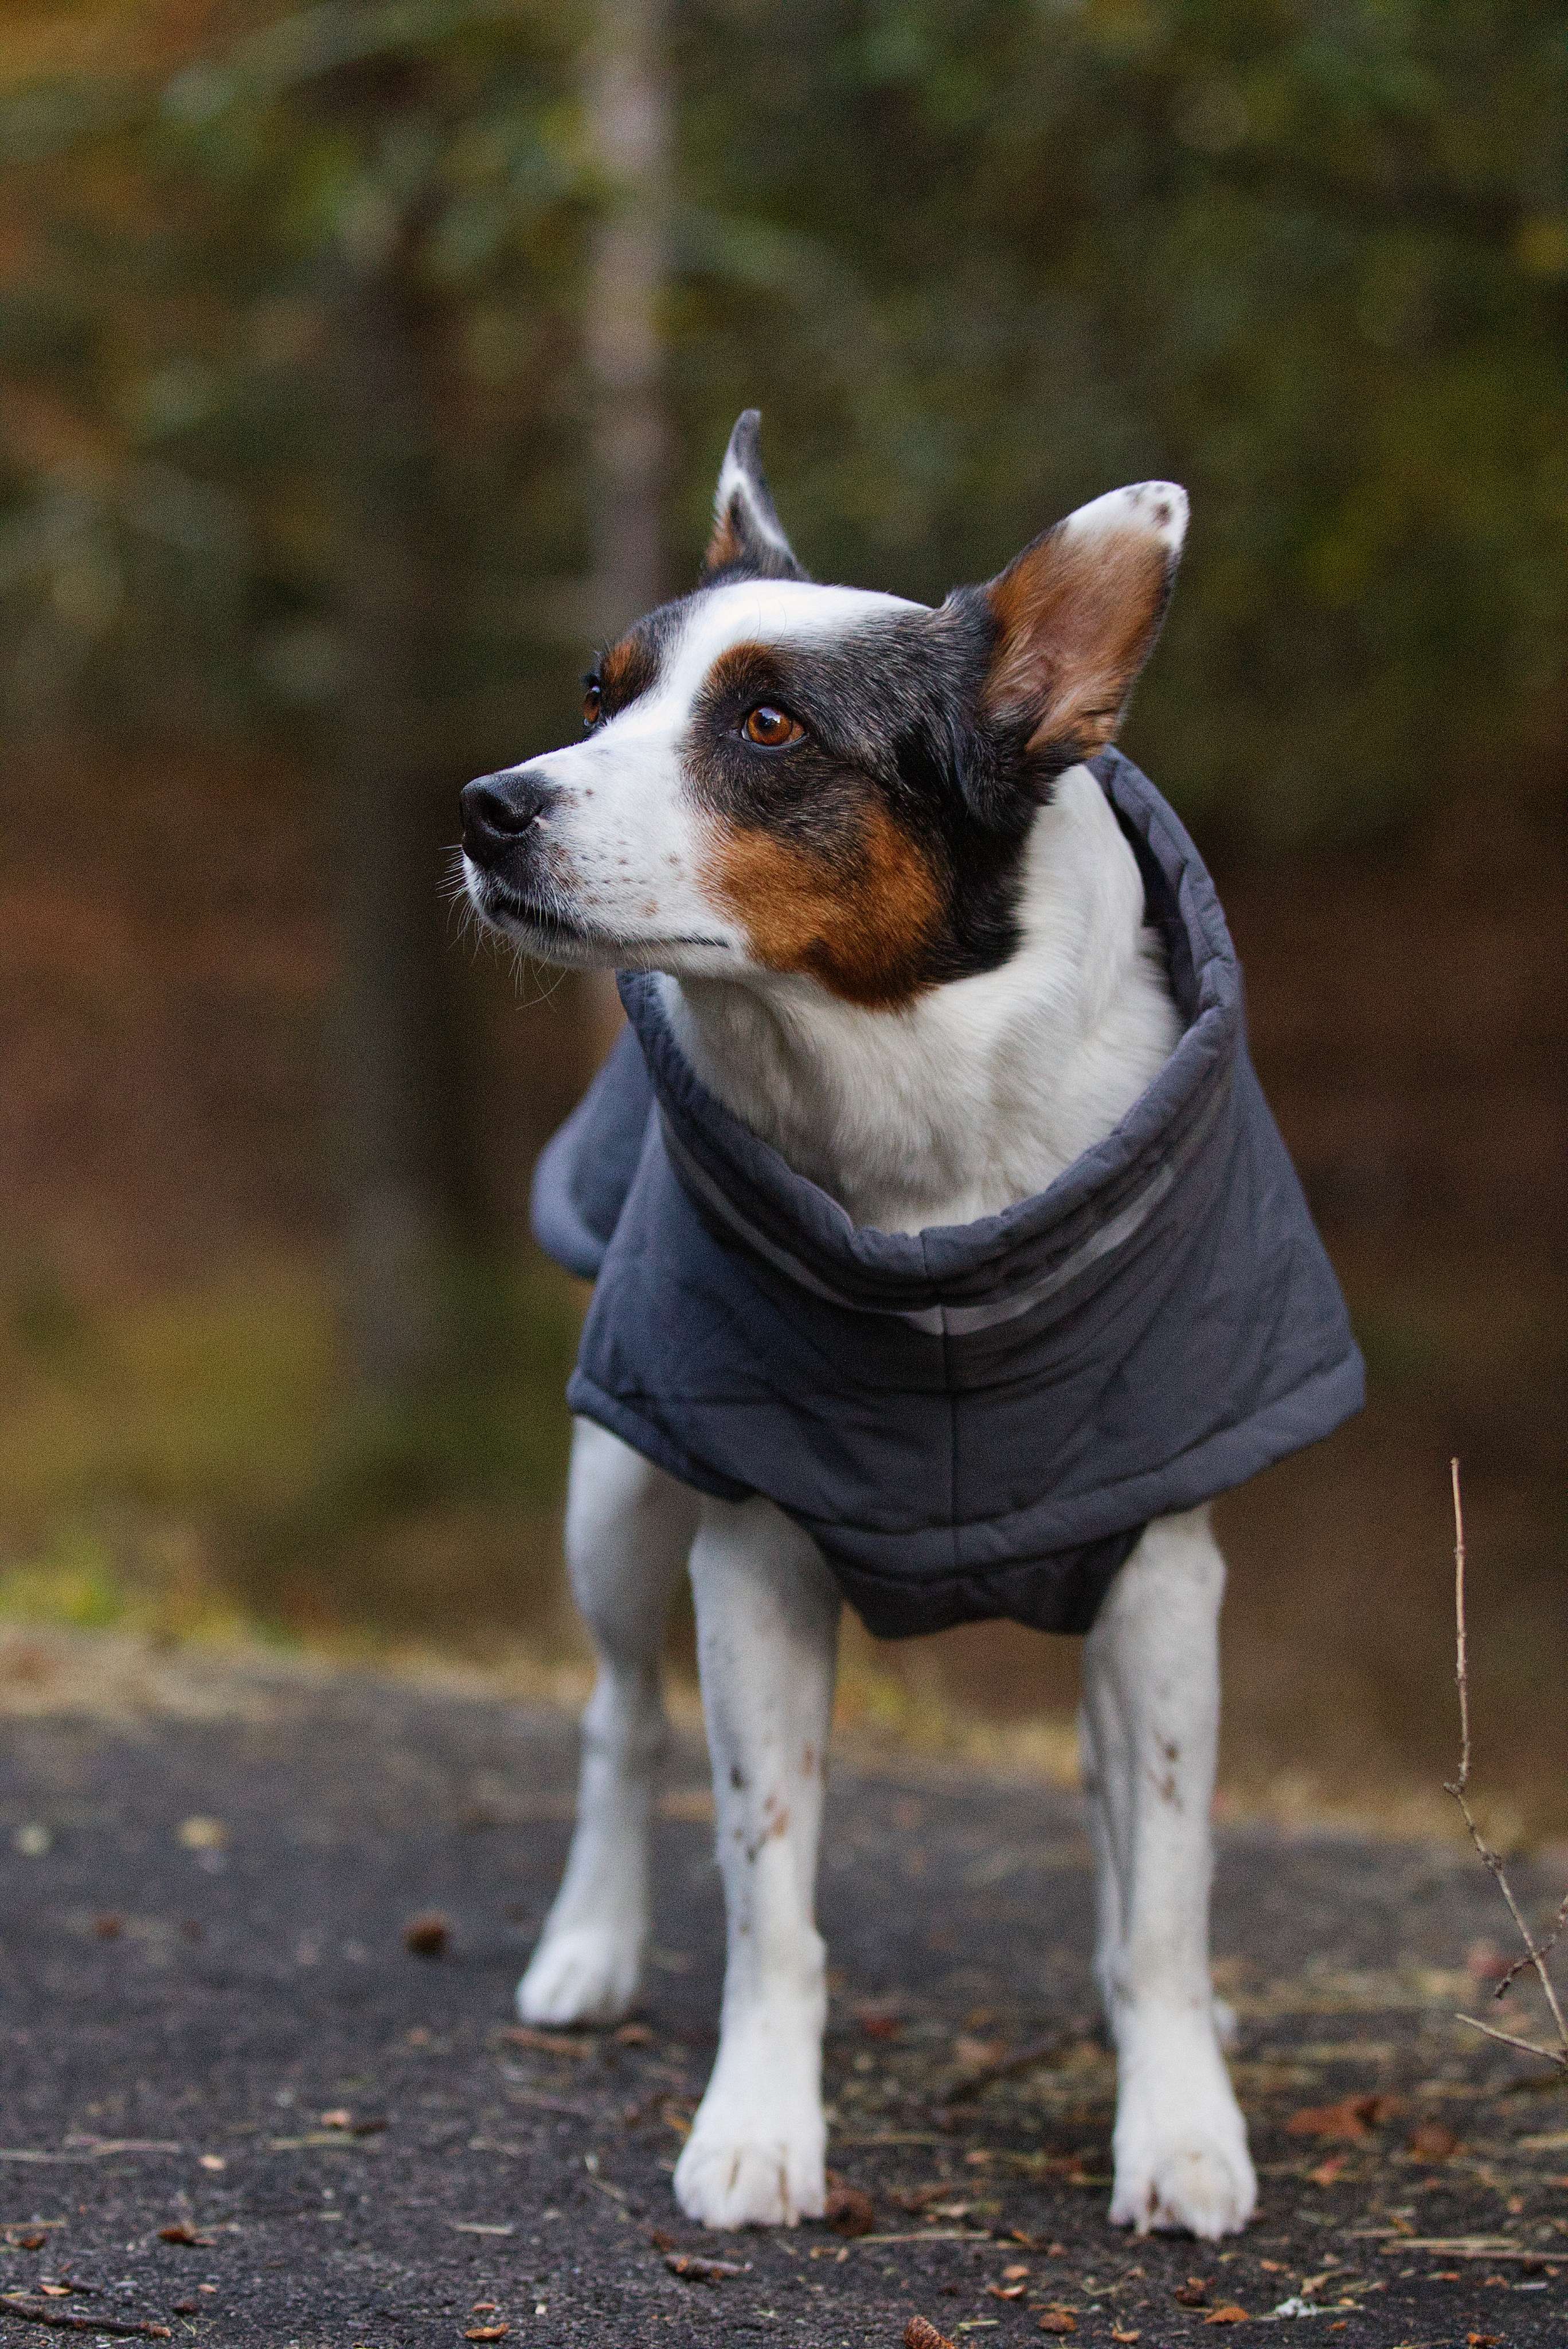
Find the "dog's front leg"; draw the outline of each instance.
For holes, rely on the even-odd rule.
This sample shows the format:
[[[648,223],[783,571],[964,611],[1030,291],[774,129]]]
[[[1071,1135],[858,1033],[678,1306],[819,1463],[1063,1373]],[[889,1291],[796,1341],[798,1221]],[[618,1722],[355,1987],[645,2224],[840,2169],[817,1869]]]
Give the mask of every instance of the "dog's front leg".
[[[691,1557],[701,1679],[715,1784],[717,1851],[727,1906],[727,1951],[718,2055],[675,2178],[676,2195],[687,2215],[715,2227],[789,2222],[823,2211],[825,2134],[820,2076],[826,2001],[823,1944],[814,1924],[814,1888],[836,1659],[840,1596],[813,1543],[769,1503],[758,1498],[743,1504],[706,1504]]]
[[[1208,1919],[1212,1863],[1211,1816],[1219,1715],[1218,1616],[1225,1573],[1203,1509],[1152,1524],[1119,1573],[1085,1647],[1085,1718],[1101,1861],[1114,1875],[1102,1898],[1099,1970],[1119,2058],[1112,2220],[1139,2229],[1184,2229],[1211,2240],[1244,2225],[1255,2204],[1255,2182],[1244,2130],[1219,2045],[1210,1972]]]
[[[583,1719],[576,1827],[563,1880],[518,1993],[518,2010],[527,2022],[556,2025],[614,2021],[627,2011],[639,1987],[648,1926],[648,1834],[655,1776],[666,1734],[660,1684],[661,1651],[667,1606],[696,1525],[696,1496],[603,1428],[582,1420],[574,1427],[565,1528],[567,1559],[573,1593],[594,1640],[599,1672]]]

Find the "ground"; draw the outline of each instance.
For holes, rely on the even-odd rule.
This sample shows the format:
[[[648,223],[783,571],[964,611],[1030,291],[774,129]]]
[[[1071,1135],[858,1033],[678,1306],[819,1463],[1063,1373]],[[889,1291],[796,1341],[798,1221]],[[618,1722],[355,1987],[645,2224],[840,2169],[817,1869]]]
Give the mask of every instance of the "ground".
[[[58,1661],[45,1648],[10,1661],[15,1709],[0,1728],[0,2218],[5,2232],[0,2340],[40,2342],[32,2310],[91,2339],[100,2315],[231,2349],[397,2349],[505,2334],[508,2344],[637,2345],[776,2337],[818,2349],[897,2343],[915,2313],[956,2344],[981,2330],[1160,2348],[1292,2328],[1336,2349],[1563,2343],[1568,2329],[1568,2108],[1545,2070],[1454,2023],[1456,2006],[1485,2007],[1486,1940],[1506,1924],[1489,1879],[1463,1848],[1250,1825],[1225,1831],[1216,1895],[1218,1973],[1241,2018],[1236,2073],[1261,2172],[1260,2216],[1231,2249],[1124,2236],[1106,2224],[1113,2079],[1088,1999],[1089,1868],[1076,1797],[1037,1782],[851,1754],[836,1769],[821,1891],[835,1992],[827,2061],[835,2170],[865,2197],[841,2221],[864,2228],[707,2237],[676,2212],[669,2174],[712,2051],[722,1927],[700,1751],[680,1744],[660,1823],[655,1957],[640,2020],[614,2033],[553,2036],[518,2029],[510,1995],[552,1890],[567,1838],[575,1735],[564,1713],[386,1677],[292,1667],[150,1665],[141,1682],[72,1701],[50,1691]],[[438,1953],[407,1947],[410,1920],[435,1910],[448,1921]],[[686,2254],[727,2263],[714,2282],[678,2271]]]

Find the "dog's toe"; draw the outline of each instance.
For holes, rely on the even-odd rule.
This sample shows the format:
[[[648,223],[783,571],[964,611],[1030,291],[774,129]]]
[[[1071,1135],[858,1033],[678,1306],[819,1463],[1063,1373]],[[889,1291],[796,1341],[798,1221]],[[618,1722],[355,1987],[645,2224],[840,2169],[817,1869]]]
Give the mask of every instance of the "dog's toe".
[[[1150,2170],[1119,2178],[1110,2213],[1113,2223],[1132,2226],[1137,2232],[1184,2232],[1212,2241],[1244,2227],[1255,2208],[1256,2191],[1252,2165],[1244,2151],[1188,2144],[1168,2149]]]
[[[765,2127],[747,2135],[733,2134],[717,2123],[705,2127],[700,2113],[675,2172],[676,2197],[686,2216],[710,2227],[730,2229],[751,2225],[793,2225],[804,2218],[820,2217],[825,2207],[824,2132],[820,2121],[787,2136]]]
[[[605,2023],[624,2018],[636,1996],[640,1977],[640,1945],[605,1928],[568,1927],[544,1936],[517,1989],[517,2010],[525,2023],[558,2027],[584,2023]]]

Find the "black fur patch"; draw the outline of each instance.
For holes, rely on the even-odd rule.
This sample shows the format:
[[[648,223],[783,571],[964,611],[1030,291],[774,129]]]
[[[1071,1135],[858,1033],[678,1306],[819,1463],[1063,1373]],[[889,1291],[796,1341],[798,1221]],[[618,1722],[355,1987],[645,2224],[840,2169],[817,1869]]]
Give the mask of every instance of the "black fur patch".
[[[1018,947],[1021,860],[1033,816],[1050,791],[1051,762],[1027,751],[1025,726],[985,719],[979,705],[997,629],[983,592],[965,590],[935,612],[891,615],[835,638],[804,644],[746,642],[720,655],[694,709],[686,737],[686,766],[701,802],[736,833],[766,833],[852,881],[868,836],[885,838],[888,822],[906,839],[929,874],[937,915],[912,947],[908,992],[1000,967]],[[777,704],[806,727],[806,740],[773,751],[747,743],[738,730],[746,712],[760,703]]]

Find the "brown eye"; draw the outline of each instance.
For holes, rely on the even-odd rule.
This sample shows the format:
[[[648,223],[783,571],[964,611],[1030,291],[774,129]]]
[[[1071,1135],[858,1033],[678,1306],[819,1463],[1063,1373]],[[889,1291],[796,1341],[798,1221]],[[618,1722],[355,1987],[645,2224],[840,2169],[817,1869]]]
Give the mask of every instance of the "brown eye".
[[[590,681],[587,686],[583,705],[583,718],[585,728],[591,729],[597,723],[602,713],[602,688],[596,681]]]
[[[741,731],[748,741],[759,747],[774,748],[782,747],[803,738],[804,729],[782,709],[771,705],[761,705],[749,711],[744,719]]]

